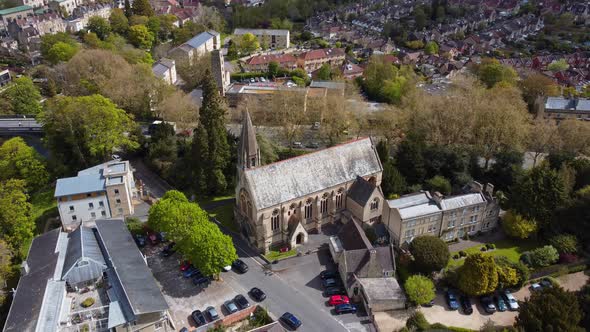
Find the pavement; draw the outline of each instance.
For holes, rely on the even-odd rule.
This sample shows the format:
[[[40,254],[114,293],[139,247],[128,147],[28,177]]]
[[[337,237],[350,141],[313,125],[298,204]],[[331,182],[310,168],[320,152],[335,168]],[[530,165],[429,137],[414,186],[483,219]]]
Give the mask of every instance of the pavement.
[[[130,161],[132,166],[135,170],[134,175],[136,181],[142,181],[144,185],[147,189],[149,193],[153,196],[157,198],[162,197],[166,191],[175,189],[169,184],[148,168],[141,159],[137,158]]]
[[[498,226],[495,230],[490,231],[479,236],[472,237],[468,240],[464,240],[460,239],[459,242],[453,243],[448,245],[450,253],[456,252],[470,248],[475,246],[484,244],[489,243],[493,243],[502,240],[506,237],[500,226]]]

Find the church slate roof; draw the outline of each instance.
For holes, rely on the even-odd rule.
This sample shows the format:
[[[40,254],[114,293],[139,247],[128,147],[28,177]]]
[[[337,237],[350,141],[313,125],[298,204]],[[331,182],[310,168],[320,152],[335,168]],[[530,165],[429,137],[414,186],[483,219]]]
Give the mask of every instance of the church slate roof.
[[[348,196],[354,201],[360,205],[364,207],[376,188],[375,186],[363,178],[358,176],[357,178],[350,188],[348,192]]]
[[[353,180],[358,176],[367,176],[382,171],[382,166],[370,138],[363,138],[312,153],[259,167],[245,170],[245,177],[250,187],[250,193],[255,206],[259,209],[263,209],[333,187]]]

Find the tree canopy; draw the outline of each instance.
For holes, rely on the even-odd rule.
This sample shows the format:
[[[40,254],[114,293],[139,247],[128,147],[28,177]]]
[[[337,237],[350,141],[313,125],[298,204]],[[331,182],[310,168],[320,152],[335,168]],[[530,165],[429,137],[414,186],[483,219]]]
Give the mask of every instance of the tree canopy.
[[[101,40],[105,40],[107,38],[111,31],[111,27],[109,21],[101,17],[97,16],[94,16],[89,19],[87,29],[92,32],[96,33],[96,34]]]
[[[16,137],[4,142],[0,147],[0,181],[4,181],[12,178],[24,180],[29,191],[37,189],[46,184],[48,180],[48,174],[42,161],[40,156],[33,148],[28,146],[21,137]]]
[[[28,197],[26,194],[26,184],[24,180],[14,179],[10,179],[5,181],[0,182],[0,236],[9,246],[14,257],[18,259],[24,259],[27,254],[28,248],[33,238],[33,233],[35,229],[35,225],[31,217],[31,205],[28,201]]]
[[[511,85],[516,81],[517,75],[513,68],[506,66],[502,65],[497,59],[489,58],[485,58],[477,68],[477,74],[480,80],[489,88],[493,87],[499,83],[507,84]]]
[[[440,270],[446,266],[449,260],[450,256],[449,250],[447,244],[439,238],[434,236],[417,236],[410,244],[410,251],[414,258],[414,264],[419,271],[426,273]]]
[[[488,294],[494,291],[498,284],[498,269],[492,256],[479,253],[473,253],[475,254],[468,255],[463,265],[458,270],[458,276],[457,285],[461,291],[472,296]]]
[[[413,275],[407,279],[404,285],[404,288],[410,300],[415,304],[420,305],[428,303],[435,298],[435,290],[433,282],[428,278],[424,276],[418,275]]]
[[[141,49],[147,49],[151,48],[155,41],[155,37],[153,33],[144,25],[134,25],[129,28],[128,37],[129,42],[135,46]]]
[[[552,287],[539,292],[532,292],[531,296],[523,301],[520,305],[519,313],[516,319],[515,327],[528,331],[575,331],[579,330],[578,325],[582,317],[578,301],[574,293],[569,292],[560,287]]]
[[[506,234],[512,237],[523,239],[529,238],[533,234],[537,231],[537,224],[535,220],[526,219],[520,215],[512,211],[508,211],[502,218],[502,226]]]
[[[417,78],[412,68],[408,66],[403,66],[399,68],[388,62],[381,56],[373,56],[370,59],[362,79],[359,80],[361,86],[371,99],[392,104],[399,104],[404,96],[415,89]]]
[[[14,79],[13,83],[9,85],[3,94],[3,96],[7,99],[10,110],[9,112],[3,111],[3,112],[15,114],[36,115],[41,110],[41,106],[40,102],[41,98],[41,94],[30,78],[26,76],[22,76],[22,77]]]

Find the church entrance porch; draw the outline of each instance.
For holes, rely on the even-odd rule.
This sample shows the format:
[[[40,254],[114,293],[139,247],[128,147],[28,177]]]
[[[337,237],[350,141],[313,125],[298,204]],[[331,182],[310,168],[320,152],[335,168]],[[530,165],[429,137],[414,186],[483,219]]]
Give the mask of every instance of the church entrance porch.
[[[308,233],[300,222],[295,223],[292,223],[289,228],[289,235],[288,244],[289,242],[291,248],[296,248],[296,247],[301,245],[307,243],[308,241],[309,234]]]

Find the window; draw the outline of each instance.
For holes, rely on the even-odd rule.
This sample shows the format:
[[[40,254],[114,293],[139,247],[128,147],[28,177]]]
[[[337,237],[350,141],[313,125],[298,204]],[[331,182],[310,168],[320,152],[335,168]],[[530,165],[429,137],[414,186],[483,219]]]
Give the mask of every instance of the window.
[[[308,199],[306,202],[305,208],[304,211],[304,215],[305,219],[310,220],[312,217],[312,199]]]
[[[470,222],[473,223],[477,222],[477,218],[478,216],[476,215],[474,215],[470,217]]]
[[[103,201],[99,201],[99,207],[104,207],[104,202]]]
[[[91,212],[91,218],[94,219],[96,218],[96,213],[95,212]]]
[[[279,218],[279,210],[277,209],[275,209],[272,214],[271,219],[271,229],[272,231],[276,231],[279,230],[280,225]]]
[[[341,207],[342,209],[343,195],[343,190],[344,189],[340,188],[337,193],[336,196],[336,208],[340,209]]]
[[[77,216],[76,215],[72,215],[72,221],[76,221],[77,220]]]
[[[448,228],[451,228],[455,226],[455,220],[451,220],[450,222],[449,220]]]
[[[93,209],[94,208],[94,204],[91,202],[92,203],[88,203],[89,209]]]
[[[406,230],[405,235],[406,238],[413,237],[415,234],[415,229],[410,229],[412,230]]]
[[[86,196],[87,197],[91,197],[91,193],[87,193]]]
[[[478,212],[480,207],[479,206],[475,206],[473,209],[473,212]]]
[[[256,165],[256,158],[254,157],[252,158],[251,159],[251,167],[257,166]]]
[[[115,195],[119,195],[119,190],[118,189],[114,189],[114,193]]]
[[[101,211],[101,216],[105,217],[106,216],[106,212],[105,211]]]
[[[326,214],[328,210],[328,195],[326,192],[322,197],[322,199],[320,203],[320,211],[322,214]]]
[[[121,200],[120,199],[116,199],[116,204],[121,204]]]
[[[378,209],[379,207],[379,200],[378,198],[374,198],[372,202],[371,201],[370,209],[373,211]]]
[[[69,206],[69,211],[72,212],[74,211],[74,206]]]

